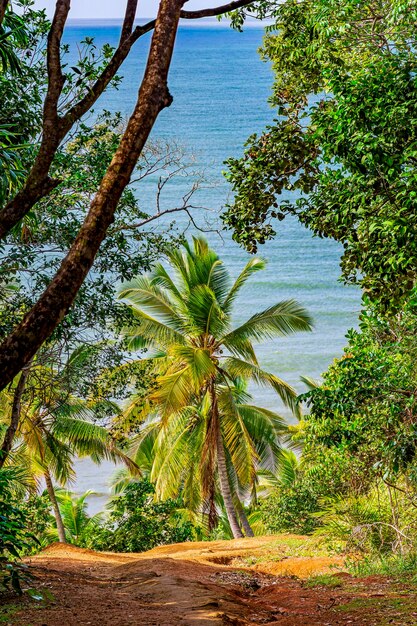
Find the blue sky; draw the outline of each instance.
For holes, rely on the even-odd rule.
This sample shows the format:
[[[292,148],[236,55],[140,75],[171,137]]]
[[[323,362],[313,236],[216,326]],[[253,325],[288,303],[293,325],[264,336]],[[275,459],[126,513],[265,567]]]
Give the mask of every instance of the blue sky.
[[[125,4],[125,0],[72,0],[70,18],[117,18],[123,16]],[[138,17],[148,17],[153,16],[156,12],[158,4],[157,0],[139,0]],[[187,9],[193,9],[202,8],[208,6],[214,6],[223,4],[225,0],[190,0],[187,4]],[[35,0],[35,4],[37,8],[46,8],[50,16],[55,5],[55,0]]]

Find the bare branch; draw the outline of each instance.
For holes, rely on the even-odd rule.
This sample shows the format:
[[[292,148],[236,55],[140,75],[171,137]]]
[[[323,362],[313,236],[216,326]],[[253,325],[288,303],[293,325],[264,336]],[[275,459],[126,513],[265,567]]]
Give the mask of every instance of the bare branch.
[[[190,215],[188,206],[182,206],[160,211],[151,216],[133,224],[122,224],[111,229],[111,232],[117,232],[127,230],[137,230],[145,225],[150,223],[161,218],[166,215],[181,212],[185,212]]]
[[[191,11],[181,11],[181,18],[186,19],[198,19],[206,17],[218,16],[235,10],[244,7],[246,7],[254,3],[255,0],[238,0],[213,8],[208,8],[199,10]]]

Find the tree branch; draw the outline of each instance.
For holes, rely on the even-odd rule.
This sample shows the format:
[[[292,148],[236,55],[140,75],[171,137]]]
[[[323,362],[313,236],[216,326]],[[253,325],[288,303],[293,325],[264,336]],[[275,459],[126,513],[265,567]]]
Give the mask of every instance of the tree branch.
[[[199,10],[191,11],[186,11],[182,10],[180,17],[184,19],[198,19],[206,17],[218,16],[255,3],[256,0],[238,0],[213,8],[208,8]]]
[[[70,0],[57,0],[55,12],[48,36],[47,45],[47,60],[48,88],[44,106],[44,113],[43,130],[44,134],[50,133],[55,134],[55,130],[54,126],[58,123],[58,103],[64,84],[64,78],[61,65],[61,42],[64,28],[70,9]]]
[[[48,92],[45,103],[42,139],[40,149],[24,186],[16,195],[0,212],[0,239],[4,238],[10,231],[31,209],[39,200],[47,195],[51,189],[46,183],[49,171],[59,145],[73,126],[95,103],[108,86],[128,55],[134,43],[142,36],[155,28],[156,20],[152,20],[147,23],[132,30],[137,6],[137,0],[128,0],[119,45],[111,59],[95,83],[81,99],[69,109],[63,117],[59,117],[57,111],[58,100],[62,91],[63,81],[59,52],[63,29],[68,15],[70,0],[58,0],[48,42]],[[181,11],[180,16],[184,19],[198,19],[204,17],[220,15],[239,8],[253,4],[255,0],[238,0],[212,9],[205,9],[197,11]],[[0,12],[2,4],[7,0],[0,0]]]
[[[24,186],[0,213],[0,238],[5,236],[30,210],[39,199],[51,191],[57,184],[48,177],[50,167],[57,150],[62,139],[62,131],[58,114],[58,103],[64,84],[64,78],[61,65],[60,50],[63,32],[70,8],[70,0],[58,0],[50,30],[48,35],[47,50],[48,87],[43,110],[42,140],[40,148],[33,165],[28,175]]]
[[[129,181],[134,168],[159,113],[173,101],[168,89],[167,81],[183,0],[161,0],[144,77],[140,88],[137,102],[115,154],[102,180],[98,191],[92,202],[87,216],[76,238],[55,277],[36,303],[22,321],[0,346],[0,369],[1,375],[0,390],[4,388],[28,362],[65,316],[72,304],[84,280],[92,266],[101,243],[104,239],[108,228],[113,221],[116,208],[122,193]]]
[[[129,53],[133,45],[140,37],[154,29],[155,25],[155,19],[142,26],[136,27],[132,33],[119,45],[112,58],[95,83],[89,90],[87,94],[77,103],[63,116],[62,121],[63,126],[67,133],[75,122],[79,120],[94,104],[107,87],[116,74]]]
[[[39,200],[47,195],[54,186],[50,188],[47,183],[49,171],[59,145],[76,122],[91,108],[107,87],[128,55],[134,43],[142,36],[155,27],[155,19],[144,25],[136,27],[130,35],[119,46],[103,72],[85,96],[78,101],[62,118],[58,116],[54,101],[57,105],[62,86],[59,92],[49,74],[48,78],[48,94],[45,102],[43,128],[41,145],[33,166],[29,173],[24,186],[8,204],[0,212],[0,239],[4,238],[10,231],[31,209]],[[61,70],[56,55],[57,31],[51,39],[49,56],[51,60],[51,69],[53,76],[59,78]],[[59,0],[58,4],[62,1],[69,4],[69,0]]]
[[[123,23],[121,35],[120,40],[121,44],[132,32],[134,22],[138,3],[138,0],[128,0],[127,2],[124,21]]]

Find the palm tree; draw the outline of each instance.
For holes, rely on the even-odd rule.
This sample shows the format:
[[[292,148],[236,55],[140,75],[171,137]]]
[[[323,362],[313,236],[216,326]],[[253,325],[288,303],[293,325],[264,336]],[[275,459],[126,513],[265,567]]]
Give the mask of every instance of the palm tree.
[[[160,262],[150,274],[138,277],[122,288],[120,298],[129,305],[138,322],[136,327],[127,331],[132,349],[152,348],[157,350],[151,356],[158,373],[156,390],[152,390],[143,410],[146,416],[153,407],[166,427],[174,420],[184,419],[184,410],[205,401],[209,407],[201,464],[217,469],[221,492],[234,537],[242,536],[234,505],[223,433],[232,444],[228,452],[235,471],[239,467],[249,475],[252,471],[253,450],[248,437],[244,439],[245,445],[240,444],[241,435],[247,428],[237,407],[233,394],[235,380],[251,381],[274,389],[285,404],[297,411],[296,391],[281,379],[260,368],[252,342],[272,339],[298,331],[310,331],[313,323],[307,312],[293,300],[280,302],[254,315],[238,327],[232,328],[232,309],[240,290],[254,273],[265,267],[265,262],[258,258],[251,258],[233,284],[227,270],[217,255],[203,238],[195,237],[192,246],[186,242],[181,249],[173,249],[167,257],[173,272],[173,278]],[[245,460],[240,459],[245,449]]]
[[[199,405],[185,407],[167,422],[156,417],[150,420],[133,442],[135,449],[134,459],[140,468],[148,467],[151,458],[150,479],[155,482],[156,494],[160,499],[175,498],[180,494],[186,508],[194,513],[202,510],[208,518],[209,529],[213,528],[218,517],[215,504],[218,491],[216,459],[212,452],[217,449],[217,445],[209,446],[212,416],[210,395],[206,393]],[[288,431],[282,417],[273,412],[250,404],[250,397],[241,385],[232,387],[224,385],[217,390],[220,410],[220,431],[226,466],[227,480],[221,491],[230,493],[226,500],[232,498],[234,507],[247,535],[253,534],[237,495],[238,491],[245,491],[255,486],[258,467],[274,472],[282,452],[279,437]],[[232,406],[228,397],[231,389],[233,400]]]
[[[77,544],[82,536],[85,536],[89,531],[93,531],[103,520],[103,513],[98,513],[90,517],[87,512],[87,504],[86,500],[90,495],[94,495],[93,491],[89,490],[78,496],[67,490],[59,488],[56,492],[56,498],[59,504],[62,517],[65,529],[65,536],[66,542]],[[54,528],[48,535],[49,540],[55,540],[57,532]]]
[[[277,490],[293,487],[296,483],[303,466],[302,459],[298,458],[296,454],[292,450],[284,449],[283,451],[276,471],[264,470],[259,471],[258,474],[259,486],[262,496],[266,496]]]
[[[82,370],[86,358],[85,349],[81,348],[72,353],[62,369],[56,369],[56,364],[52,361],[35,360],[26,383],[27,395],[22,399],[14,446],[8,459],[8,463],[18,463],[30,468],[34,478],[44,478],[56,521],[59,540],[65,544],[66,538],[65,526],[54,485],[54,480],[63,486],[75,477],[74,462],[77,457],[89,456],[96,464],[105,459],[115,462],[121,461],[134,473],[139,472],[136,464],[121,450],[117,447],[107,428],[94,423],[95,405],[71,392],[74,385],[74,375]],[[13,399],[13,393],[4,392],[0,397],[0,401],[5,405]],[[7,415],[7,409],[2,414],[3,420]]]

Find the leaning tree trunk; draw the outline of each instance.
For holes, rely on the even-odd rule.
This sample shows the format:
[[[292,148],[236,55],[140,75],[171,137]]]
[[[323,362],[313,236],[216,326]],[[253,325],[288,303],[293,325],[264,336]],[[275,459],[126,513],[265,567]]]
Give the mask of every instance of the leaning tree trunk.
[[[243,506],[238,498],[237,499],[237,506],[236,506],[240,520],[242,526],[245,534],[248,537],[254,537],[254,533],[251,527],[247,517],[244,509]]]
[[[140,88],[137,102],[118,147],[102,179],[98,190],[90,205],[88,213],[73,243],[56,274],[35,304],[0,346],[0,391],[9,383],[32,357],[66,315],[94,262],[95,257],[115,217],[117,207],[123,192],[130,180],[138,159],[160,112],[171,104],[172,97],[168,90],[167,81],[183,0],[160,0],[159,8],[143,80]]]
[[[64,526],[61,514],[55,492],[50,473],[47,469],[44,474],[47,489],[51,503],[53,508],[56,521],[59,540],[62,543],[67,543]]]
[[[234,538],[243,538],[243,534],[239,525],[234,506],[232,494],[229,481],[225,453],[220,428],[219,426],[217,436],[217,461],[220,485],[221,492],[226,510],[228,519]]]

